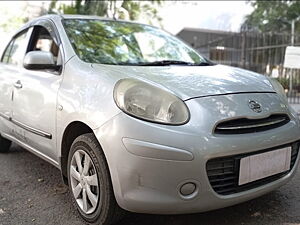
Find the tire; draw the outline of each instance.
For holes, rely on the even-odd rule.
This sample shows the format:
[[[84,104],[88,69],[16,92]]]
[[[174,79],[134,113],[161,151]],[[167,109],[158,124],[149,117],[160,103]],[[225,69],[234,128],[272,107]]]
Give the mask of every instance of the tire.
[[[11,143],[12,142],[4,138],[0,135],[0,153],[5,153],[9,151],[10,149]]]
[[[100,225],[109,225],[115,223],[121,219],[125,213],[118,205],[115,199],[108,167],[105,157],[100,145],[95,137],[92,133],[91,133],[78,136],[73,143],[70,150],[68,160],[68,183],[73,202],[82,218],[89,223]]]

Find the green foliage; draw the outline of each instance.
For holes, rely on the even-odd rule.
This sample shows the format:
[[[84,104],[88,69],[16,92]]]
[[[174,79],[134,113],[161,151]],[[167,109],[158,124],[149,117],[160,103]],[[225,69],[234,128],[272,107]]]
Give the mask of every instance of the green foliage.
[[[151,20],[157,20],[159,23],[162,19],[159,17],[157,9],[154,7],[162,5],[162,0],[141,1],[123,0],[124,1],[116,0],[103,1],[83,0],[72,0],[71,3],[67,4],[56,0],[52,0],[50,4],[48,12],[51,13],[76,14],[89,15],[95,15],[115,18],[122,19],[136,20],[143,16],[143,17],[148,19],[151,24]]]
[[[272,1],[263,1],[258,0],[254,1],[248,1],[254,7],[254,11],[246,17],[246,19],[241,28],[243,30],[253,30],[265,32],[274,31],[272,32],[285,31],[290,32],[291,28],[291,21],[297,18],[300,14],[300,1],[288,1],[284,0]],[[300,31],[300,24],[296,22],[296,31]]]
[[[0,27],[3,32],[10,32],[17,29],[26,22],[28,21],[28,18],[14,17],[10,17],[4,22],[6,23],[2,23],[1,22]]]
[[[6,32],[6,34],[8,33],[15,32],[16,29],[18,29],[25,23],[29,20],[28,16],[25,12],[24,14],[25,7],[16,7],[15,9],[11,6],[7,8],[5,7],[0,7],[1,22],[0,25],[0,33],[2,33],[4,37]]]
[[[278,82],[282,85],[284,89],[289,89],[289,79],[285,77],[278,77],[280,78],[276,78]]]

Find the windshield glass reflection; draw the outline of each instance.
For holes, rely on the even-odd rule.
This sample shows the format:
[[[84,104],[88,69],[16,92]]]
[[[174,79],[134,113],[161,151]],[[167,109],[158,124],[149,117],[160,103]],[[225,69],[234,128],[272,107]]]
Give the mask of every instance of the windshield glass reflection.
[[[202,64],[208,62],[196,52],[181,41],[165,32],[151,26],[127,22],[103,20],[91,19],[65,19],[63,22],[66,32],[76,53],[83,61],[91,63],[127,65],[141,65],[156,62],[167,61],[170,65],[174,60],[178,65],[181,62],[187,64]]]

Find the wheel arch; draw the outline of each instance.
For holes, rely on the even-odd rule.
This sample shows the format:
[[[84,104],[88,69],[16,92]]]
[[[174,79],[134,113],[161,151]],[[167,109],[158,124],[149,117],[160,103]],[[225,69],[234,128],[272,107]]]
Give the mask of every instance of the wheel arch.
[[[68,158],[70,149],[72,144],[77,137],[84,134],[90,133],[94,133],[93,131],[87,124],[80,121],[72,121],[65,129],[62,137],[61,148],[61,156],[60,158],[61,172],[63,180],[66,185],[68,184],[67,171]]]

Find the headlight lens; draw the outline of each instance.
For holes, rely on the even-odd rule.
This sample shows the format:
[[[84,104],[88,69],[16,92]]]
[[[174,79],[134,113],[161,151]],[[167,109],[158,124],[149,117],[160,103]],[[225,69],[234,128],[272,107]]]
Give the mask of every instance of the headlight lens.
[[[114,99],[118,107],[123,111],[128,114],[138,118],[153,122],[165,124],[176,125],[180,125],[188,122],[189,118],[189,111],[187,107],[183,101],[174,95],[168,92],[156,87],[138,80],[130,79],[124,79],[117,82],[114,89]]]
[[[284,98],[286,101],[287,99],[286,94],[282,85],[275,79],[269,78],[270,81],[273,87],[277,94],[278,94]]]

